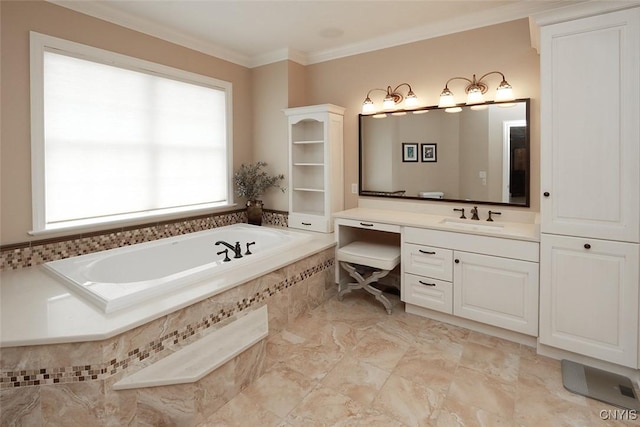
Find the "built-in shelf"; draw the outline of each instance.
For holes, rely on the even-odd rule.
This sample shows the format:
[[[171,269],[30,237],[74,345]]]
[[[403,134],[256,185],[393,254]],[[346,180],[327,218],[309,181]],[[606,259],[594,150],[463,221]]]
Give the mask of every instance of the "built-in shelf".
[[[289,182],[291,190],[289,194],[289,227],[330,233],[333,229],[332,213],[343,209],[343,167],[342,154],[344,108],[329,104],[315,106],[291,108],[283,111],[288,116],[289,130]]]
[[[253,311],[191,344],[150,365],[135,373],[120,380],[113,385],[113,390],[120,390],[193,383],[199,380],[214,370],[268,336],[268,320],[267,305]]]
[[[325,191],[324,189],[312,188],[294,188],[294,191],[298,191],[313,192],[317,192],[321,193]]]

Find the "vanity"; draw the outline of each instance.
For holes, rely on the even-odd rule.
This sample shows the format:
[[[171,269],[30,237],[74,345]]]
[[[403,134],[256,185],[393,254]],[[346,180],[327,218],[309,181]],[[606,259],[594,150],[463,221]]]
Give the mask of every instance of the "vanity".
[[[369,199],[360,199],[359,207],[334,214],[337,249],[357,240],[396,243],[401,247],[401,262],[397,272],[401,298],[408,313],[429,317],[532,345],[538,335],[539,245],[539,227],[536,214],[508,209],[501,210],[500,221],[487,222],[489,208],[478,208],[480,220],[462,219],[452,203],[438,206],[409,202],[403,203]],[[344,283],[348,278],[342,269],[336,269],[336,282]]]

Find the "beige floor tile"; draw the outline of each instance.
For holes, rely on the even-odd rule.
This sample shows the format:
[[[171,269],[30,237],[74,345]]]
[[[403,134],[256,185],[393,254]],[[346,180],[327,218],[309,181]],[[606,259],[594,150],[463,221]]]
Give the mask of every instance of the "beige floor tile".
[[[434,390],[446,393],[451,383],[461,355],[456,352],[451,352],[446,349],[442,350],[444,346],[449,346],[449,343],[443,343],[442,345],[434,344],[429,347],[423,346],[418,348],[413,346],[409,349],[398,363],[393,373],[406,379],[420,383]]]
[[[373,403],[373,407],[386,413],[393,418],[408,426],[431,426],[435,425],[439,409],[442,405],[444,400],[444,394],[422,385],[392,374],[387,381],[376,398]]]
[[[399,426],[564,427],[619,427],[640,426],[640,422],[606,404],[569,392],[563,387],[559,361],[536,354],[536,349],[437,321],[403,313],[402,305],[396,305],[391,316],[367,293],[354,292],[339,301],[334,297],[267,340],[267,372],[255,383],[210,417],[206,426],[273,426],[286,427],[341,426],[392,427]],[[619,419],[603,419],[602,410],[607,418],[617,414]]]
[[[276,415],[262,407],[242,393],[240,393],[204,422],[200,427],[239,427],[256,426],[267,427],[280,425],[281,419]]]
[[[361,360],[348,356],[337,363],[336,365],[322,381],[323,386],[334,389],[347,396],[364,406],[369,406],[391,373]]]
[[[332,389],[324,387],[318,387],[308,394],[292,412],[287,416],[286,421],[293,426],[307,427],[322,426],[350,425],[354,424],[357,419],[363,417],[365,413],[365,408],[352,399]]]
[[[322,340],[307,339],[285,330],[268,339],[267,344],[267,361],[266,365],[268,369],[279,363],[284,363],[289,367],[303,374],[312,379],[318,380],[324,377],[345,354],[342,348],[332,345],[324,345]]]
[[[466,404],[486,411],[502,417],[512,418],[514,411],[516,384],[500,381],[496,377],[467,368],[459,366],[455,374],[451,385],[447,397],[461,404]]]
[[[408,349],[410,345],[405,341],[395,336],[376,329],[372,329],[360,340],[356,346],[350,353],[351,356],[387,371],[392,371]]]
[[[485,334],[480,332],[474,331],[470,331],[466,341],[484,345],[488,347],[495,348],[514,353],[519,355],[521,344],[511,341]]]
[[[460,366],[466,367],[495,377],[503,381],[510,382],[514,382],[518,379],[519,361],[519,351],[512,352],[505,350],[503,346],[490,347],[472,342],[468,341],[464,346],[463,356],[460,360]]]
[[[464,404],[452,399],[446,399],[443,406],[439,412],[436,424],[437,427],[513,427],[513,421],[511,417],[500,416],[481,409],[476,408],[465,403]]]
[[[258,405],[267,409],[282,418],[284,418],[317,384],[316,382],[296,371],[282,364],[279,364],[269,370],[257,381],[246,389],[243,394],[248,398]]]

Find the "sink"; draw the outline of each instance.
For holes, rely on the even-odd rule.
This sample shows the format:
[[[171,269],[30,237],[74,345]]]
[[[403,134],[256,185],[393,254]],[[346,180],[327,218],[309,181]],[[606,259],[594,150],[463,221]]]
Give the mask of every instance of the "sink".
[[[476,231],[496,232],[501,231],[505,226],[491,222],[483,222],[472,220],[467,220],[444,218],[446,219],[441,220],[440,224],[457,228]]]

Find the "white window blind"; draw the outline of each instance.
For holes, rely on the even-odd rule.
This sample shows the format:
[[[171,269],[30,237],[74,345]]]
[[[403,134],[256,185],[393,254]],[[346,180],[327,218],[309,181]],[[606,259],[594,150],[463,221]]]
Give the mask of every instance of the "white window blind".
[[[43,139],[42,143],[44,192],[43,223],[33,228],[53,229],[76,224],[92,224],[123,218],[199,209],[228,203],[230,182],[229,175],[228,94],[226,89],[150,71],[109,65],[55,50],[44,48],[42,54]]]

